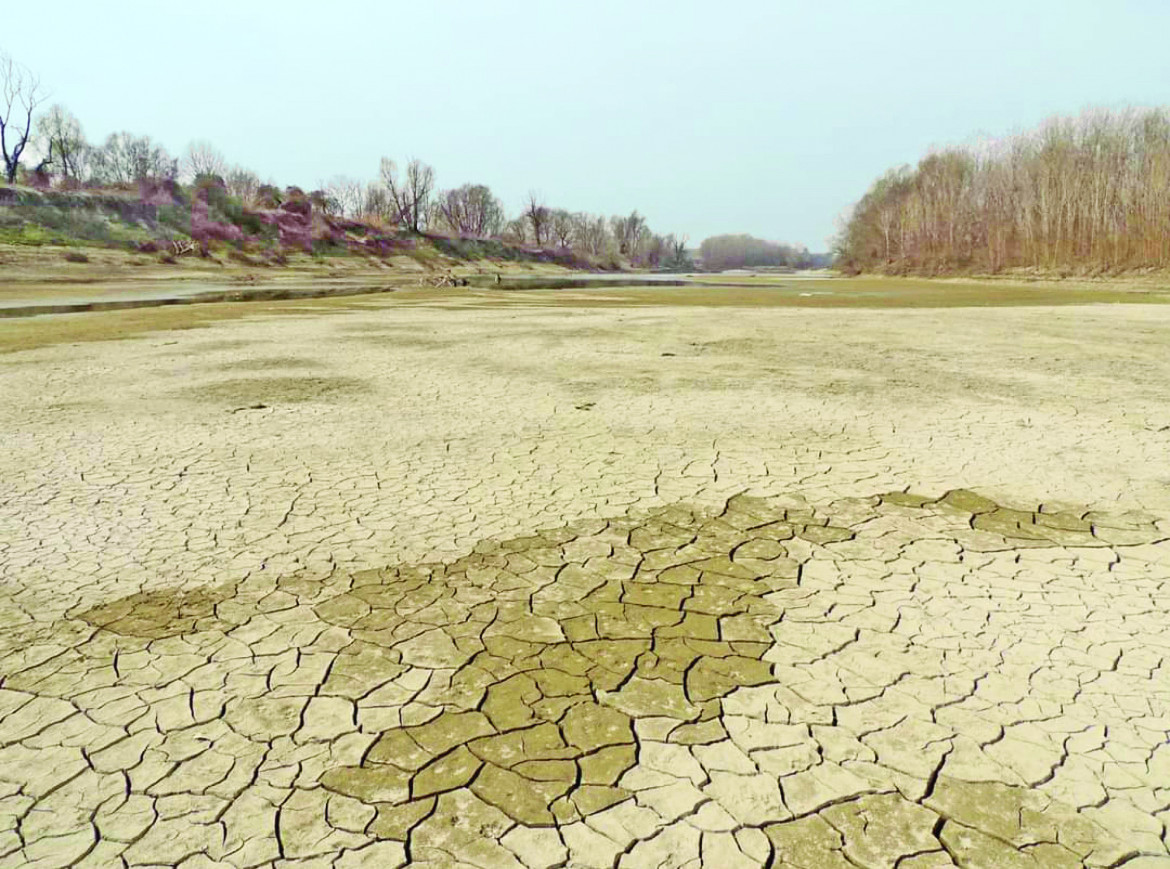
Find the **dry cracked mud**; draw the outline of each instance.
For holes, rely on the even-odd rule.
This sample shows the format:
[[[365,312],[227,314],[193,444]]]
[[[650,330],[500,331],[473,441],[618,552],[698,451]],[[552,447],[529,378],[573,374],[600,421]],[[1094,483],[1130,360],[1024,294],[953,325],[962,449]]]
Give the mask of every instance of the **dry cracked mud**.
[[[731,311],[715,324],[704,313],[516,310],[368,305],[347,317],[244,322],[185,337],[187,355],[160,337],[0,357],[0,379],[13,396],[0,508],[0,866],[473,867],[1150,867],[1170,865],[1170,507],[1169,408],[1160,389],[1170,360],[1140,360],[1142,328],[1153,345],[1170,337],[1170,316],[1144,310],[1000,311],[869,315],[846,336],[839,313]],[[1138,347],[1111,342],[1120,323],[1132,327]],[[955,343],[945,335],[962,326],[983,342]],[[1022,328],[1048,356],[1016,348]],[[815,343],[837,340],[831,361]],[[345,389],[292,389],[304,381]]]

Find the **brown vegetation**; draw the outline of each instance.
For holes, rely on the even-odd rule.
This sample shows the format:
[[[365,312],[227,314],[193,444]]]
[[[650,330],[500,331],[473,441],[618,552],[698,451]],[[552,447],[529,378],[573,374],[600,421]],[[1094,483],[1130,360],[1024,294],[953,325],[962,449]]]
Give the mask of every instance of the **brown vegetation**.
[[[1074,119],[1053,119],[1035,131],[977,147],[950,148],[927,156],[916,168],[900,167],[882,176],[856,206],[838,242],[838,264],[851,271],[931,272],[966,271],[994,273],[1007,268],[1031,268],[1062,273],[1170,267],[1170,113],[1160,110],[1116,112],[1093,111]]]
[[[773,267],[807,268],[819,265],[805,248],[765,241],[745,234],[715,236],[705,239],[700,246],[700,255],[703,268],[708,271],[720,271],[730,269]]]

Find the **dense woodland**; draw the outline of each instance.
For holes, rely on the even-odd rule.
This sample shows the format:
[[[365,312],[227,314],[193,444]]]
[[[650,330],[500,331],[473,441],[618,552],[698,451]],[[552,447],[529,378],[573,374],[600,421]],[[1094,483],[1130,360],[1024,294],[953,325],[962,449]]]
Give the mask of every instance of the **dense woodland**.
[[[851,271],[928,272],[966,271],[995,273],[1004,269],[1027,268],[1060,272],[1103,272],[1170,266],[1170,116],[1165,109],[1120,112],[1092,111],[1075,118],[1056,118],[1034,131],[975,146],[951,148],[926,156],[916,167],[898,167],[879,178],[852,211],[837,243],[837,265]]]

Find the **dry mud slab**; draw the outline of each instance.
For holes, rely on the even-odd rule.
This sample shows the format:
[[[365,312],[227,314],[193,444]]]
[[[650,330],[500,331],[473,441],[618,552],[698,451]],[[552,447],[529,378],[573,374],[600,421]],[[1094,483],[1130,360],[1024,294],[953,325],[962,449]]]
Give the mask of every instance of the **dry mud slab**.
[[[543,305],[459,297],[448,302],[375,300],[107,342],[51,346],[0,356],[0,619],[0,866],[896,867],[1170,866],[1170,308],[1146,305],[901,311]]]

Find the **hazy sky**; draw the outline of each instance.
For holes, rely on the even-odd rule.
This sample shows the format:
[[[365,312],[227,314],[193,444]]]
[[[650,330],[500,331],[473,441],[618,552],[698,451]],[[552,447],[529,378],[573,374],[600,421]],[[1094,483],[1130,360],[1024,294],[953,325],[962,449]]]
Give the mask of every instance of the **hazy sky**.
[[[312,187],[336,174],[374,179],[380,156],[418,156],[435,166],[439,186],[486,182],[514,213],[530,188],[554,206],[612,214],[638,208],[656,231],[688,233],[694,243],[717,232],[742,232],[824,250],[837,216],[887,167],[917,160],[931,147],[1031,127],[1050,115],[1076,113],[1090,105],[1170,105],[1170,0],[980,0],[749,2],[742,0],[593,0],[582,2],[504,0],[389,2],[262,0],[86,3],[22,3],[3,12],[0,46],[40,74],[56,99],[78,114],[91,141],[121,129],[152,135],[176,154],[193,138],[211,139],[227,157],[278,183]]]

